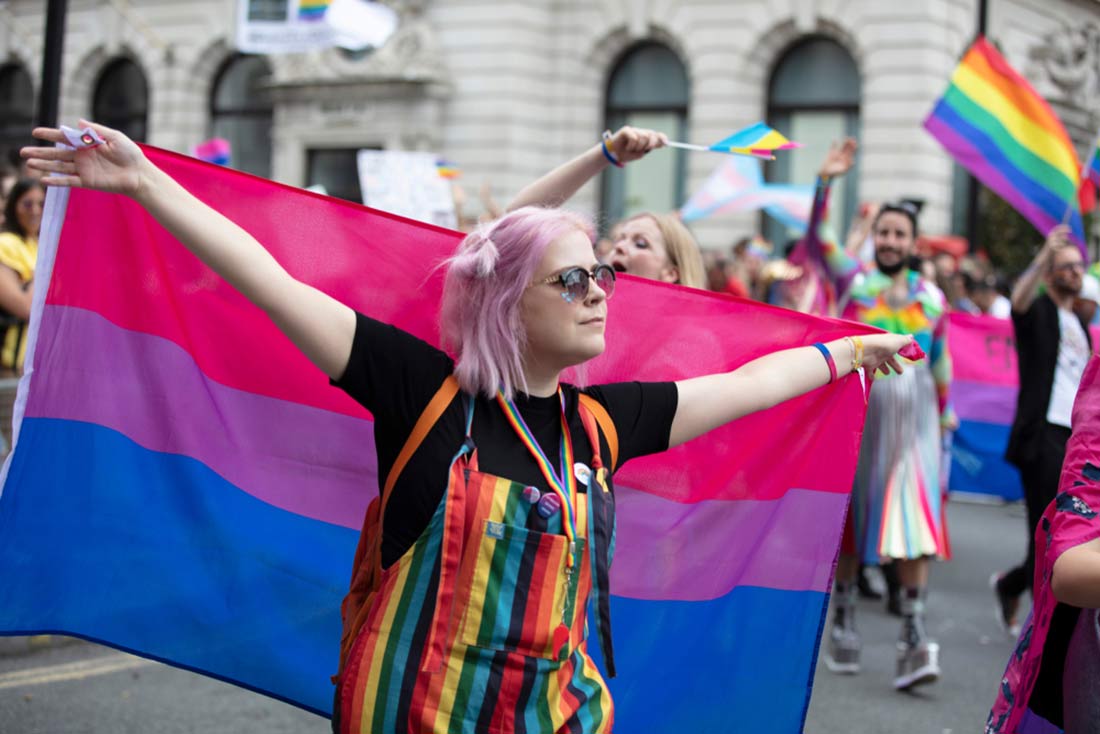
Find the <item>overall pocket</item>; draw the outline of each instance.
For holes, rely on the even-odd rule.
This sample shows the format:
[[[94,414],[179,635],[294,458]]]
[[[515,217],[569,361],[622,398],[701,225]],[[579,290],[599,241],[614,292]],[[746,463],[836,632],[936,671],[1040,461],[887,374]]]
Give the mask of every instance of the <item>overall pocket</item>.
[[[553,647],[553,631],[561,623],[566,599],[575,596],[579,573],[572,574],[568,596],[565,587],[565,563],[568,546],[566,536],[538,532],[487,520],[482,527],[468,604],[464,614],[459,640],[466,645],[548,659],[557,659]],[[577,564],[583,562],[583,539],[578,539]]]

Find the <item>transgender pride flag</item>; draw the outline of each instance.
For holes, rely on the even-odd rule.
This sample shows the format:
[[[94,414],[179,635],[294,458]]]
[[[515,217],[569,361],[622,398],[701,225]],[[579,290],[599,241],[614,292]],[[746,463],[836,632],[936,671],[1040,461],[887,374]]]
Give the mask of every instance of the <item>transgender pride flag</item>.
[[[688,222],[719,214],[758,210],[762,209],[786,227],[796,232],[804,232],[810,217],[813,198],[813,187],[808,185],[796,185],[764,183],[761,161],[749,157],[733,156],[719,165],[703,185],[680,209],[681,219]]]
[[[42,239],[28,370],[20,385],[14,452],[6,464],[0,503],[0,633],[56,632],[76,635],[231,681],[317,712],[329,713],[341,630],[339,614],[364,509],[377,488],[371,417],[308,363],[260,312],[188,253],[133,202],[117,195],[51,190]],[[612,608],[619,676],[613,683],[620,732],[800,732],[808,703],[816,654],[862,427],[864,395],[859,379],[849,378],[668,452],[629,463],[617,476],[620,510]],[[149,148],[148,155],[189,189],[254,234],[291,273],[361,310],[434,342],[441,274],[434,266],[458,244],[458,234]],[[859,327],[625,276],[609,312],[608,353],[591,367],[591,380],[668,379],[727,369],[779,347],[829,339]]]

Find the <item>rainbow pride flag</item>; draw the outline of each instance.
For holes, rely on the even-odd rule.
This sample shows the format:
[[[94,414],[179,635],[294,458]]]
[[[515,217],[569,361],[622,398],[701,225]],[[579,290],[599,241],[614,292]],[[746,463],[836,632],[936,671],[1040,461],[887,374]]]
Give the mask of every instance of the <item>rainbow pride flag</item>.
[[[1072,238],[1083,248],[1085,239],[1078,197],[1080,180],[1079,163],[1074,147],[1061,122],[1047,103],[1031,86],[984,38],[979,37],[967,52],[953,74],[947,90],[924,122],[925,129],[939,141],[953,158],[1023,215],[1044,235],[1064,220],[1070,225]]]
[[[445,159],[438,159],[436,162],[436,169],[440,177],[447,179],[455,179],[461,176],[461,170],[453,163]]]
[[[323,18],[331,3],[330,0],[299,0],[299,4],[298,19],[304,21],[316,21]]]
[[[1100,142],[1093,147],[1083,172],[1083,177],[1088,179],[1095,186],[1100,187]]]
[[[693,221],[715,215],[762,209],[787,227],[800,233],[805,231],[811,212],[813,197],[813,186],[807,186],[764,183],[760,161],[748,157],[736,156],[723,161],[700,188],[680,209],[681,218],[685,221]]]
[[[365,507],[378,490],[372,418],[305,359],[263,314],[189,254],[130,199],[101,192],[52,190],[45,217],[27,364],[16,407],[16,439],[0,490],[0,634],[56,632],[83,637],[230,681],[326,715],[330,711],[341,629],[339,612]],[[853,376],[661,454],[629,462],[617,475],[618,529],[612,588],[617,677],[612,683],[619,730],[801,732],[862,428],[865,390]],[[442,259],[455,250],[460,234],[154,149],[149,157],[192,192],[255,235],[292,274],[360,310],[435,343]],[[674,379],[731,368],[777,348],[831,339],[863,327],[624,276],[608,314],[608,352],[589,367],[591,381]],[[318,231],[326,232],[323,258],[316,247]]]

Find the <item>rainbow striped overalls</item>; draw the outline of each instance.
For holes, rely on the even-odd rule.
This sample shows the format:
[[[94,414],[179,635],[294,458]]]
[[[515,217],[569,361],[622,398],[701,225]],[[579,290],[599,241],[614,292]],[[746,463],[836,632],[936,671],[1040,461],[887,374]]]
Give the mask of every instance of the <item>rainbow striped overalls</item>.
[[[545,532],[529,529],[528,518],[536,511],[522,484],[480,472],[471,433],[474,401],[466,398],[466,440],[452,460],[446,492],[424,533],[399,560],[381,572],[380,586],[349,655],[339,683],[341,732],[541,734],[610,732],[614,713],[607,685],[587,651],[586,607],[591,594],[599,621],[600,640],[613,677],[607,573],[613,551],[614,509],[609,470],[602,465],[597,422],[613,429],[603,409],[584,395],[578,409],[594,454],[590,487],[577,486],[577,560],[574,573],[565,573],[567,546],[560,512],[546,519]],[[567,643],[554,650],[554,630],[562,624],[568,629]]]

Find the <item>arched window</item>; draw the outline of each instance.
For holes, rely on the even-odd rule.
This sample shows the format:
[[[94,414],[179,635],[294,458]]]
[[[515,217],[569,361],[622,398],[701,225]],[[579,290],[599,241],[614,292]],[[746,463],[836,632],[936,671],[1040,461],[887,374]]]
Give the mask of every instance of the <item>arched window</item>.
[[[837,42],[824,37],[810,37],[797,42],[784,53],[773,70],[769,85],[768,121],[770,125],[791,139],[802,143],[805,147],[784,153],[766,167],[766,180],[779,183],[813,184],[822,159],[833,141],[848,136],[858,137],[861,84],[858,68],[849,52]],[[856,204],[858,163],[838,185],[834,185],[831,195],[831,209],[833,220],[840,235],[847,231]],[[772,219],[765,217],[764,232],[767,237],[781,247],[794,235]]]
[[[271,177],[271,167],[273,104],[268,84],[272,70],[263,56],[237,55],[225,63],[216,77],[211,96],[210,119],[210,137],[228,139],[231,147],[231,165],[235,168],[263,177]]]
[[[0,137],[5,144],[16,148],[25,143],[29,145],[32,141],[30,133],[33,124],[34,112],[34,93],[30,75],[21,64],[9,63],[0,67]]]
[[[613,131],[626,124],[665,132],[673,140],[683,140],[686,133],[690,86],[684,66],[674,52],[660,44],[648,42],[629,49],[616,63],[609,77],[606,99],[606,127]],[[603,176],[602,209],[607,221],[613,222],[643,211],[670,212],[678,208],[684,200],[685,158],[682,150],[667,150],[632,163],[621,171],[613,170]]]
[[[134,140],[144,142],[147,136],[147,123],[149,91],[145,76],[140,67],[131,60],[122,58],[111,62],[104,68],[94,88],[93,113],[95,121],[120,130]]]

